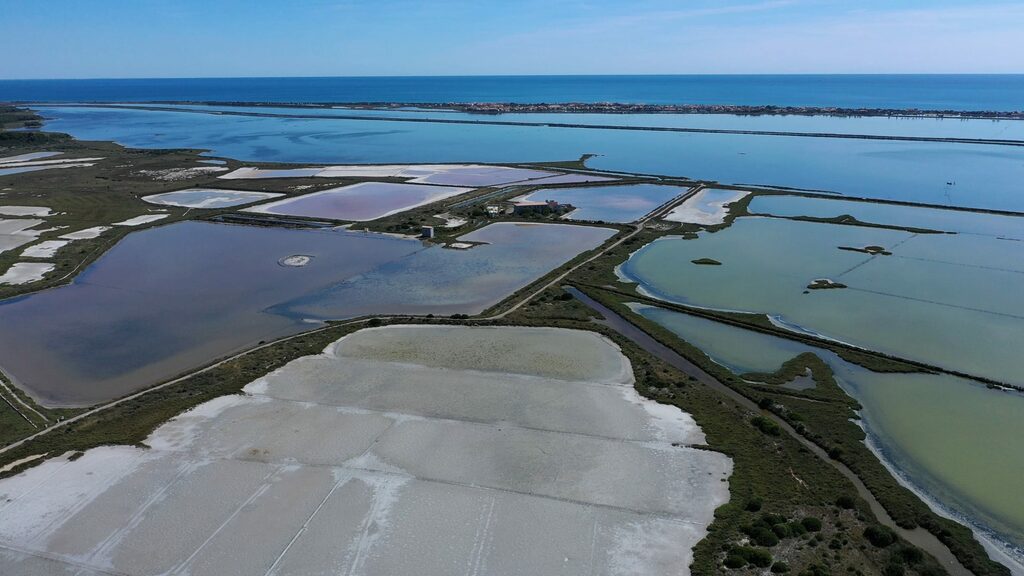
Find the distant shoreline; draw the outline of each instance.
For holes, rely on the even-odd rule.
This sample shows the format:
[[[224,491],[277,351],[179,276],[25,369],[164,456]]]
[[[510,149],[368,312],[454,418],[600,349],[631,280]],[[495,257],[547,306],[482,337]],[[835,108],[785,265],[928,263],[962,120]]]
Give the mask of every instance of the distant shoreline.
[[[172,103],[84,103],[52,104],[26,103],[17,105],[35,108],[54,107],[77,108],[102,108],[230,116],[324,120],[342,120],[481,125],[629,131],[643,131],[689,133],[849,139],[993,145],[1024,147],[1024,140],[917,136],[905,136],[824,132],[804,132],[769,130],[753,130],[624,125],[542,121],[504,120],[497,116],[505,112],[478,112],[482,118],[436,117],[402,116],[403,111],[423,111],[429,109],[406,104],[390,104],[385,108],[370,104],[314,104],[176,102]],[[221,110],[214,107],[277,108],[335,110],[338,114],[289,113],[253,110]],[[1023,111],[1012,116],[990,117],[918,115],[922,118],[948,118],[952,120],[982,119],[1015,121],[1024,120]],[[346,110],[380,110],[394,112],[394,115],[369,115],[345,114]],[[428,108],[443,112],[464,112],[450,104],[435,104]],[[564,109],[560,112],[569,116],[590,111],[591,105],[578,105],[588,110]],[[179,107],[185,105],[212,106],[212,109]],[[829,109],[832,116],[839,116],[835,109]],[[621,108],[619,114],[631,113]],[[670,114],[669,109],[656,113]],[[708,111],[703,114],[725,113]],[[661,106],[652,106],[648,108],[666,108]],[[802,114],[810,117],[810,111]],[[616,105],[633,107],[636,105]]]
[[[562,103],[464,102],[433,103],[415,102],[316,102],[298,103],[227,101],[151,101],[133,103],[141,104],[232,106],[302,108],[341,108],[346,109],[401,111],[405,109],[457,112],[487,115],[497,115],[511,113],[550,113],[655,114],[717,114],[763,116],[832,116],[865,117],[920,117],[927,118],[1024,120],[1024,111],[948,110],[929,110],[910,108],[863,108],[799,106],[699,104],[659,104],[566,102]]]

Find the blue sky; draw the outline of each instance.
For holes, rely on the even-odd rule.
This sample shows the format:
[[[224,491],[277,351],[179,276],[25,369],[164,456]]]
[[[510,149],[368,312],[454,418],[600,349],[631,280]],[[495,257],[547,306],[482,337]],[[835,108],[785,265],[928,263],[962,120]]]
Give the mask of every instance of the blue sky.
[[[945,0],[922,1],[754,0],[435,0],[427,3],[404,0],[107,0],[92,2],[69,0],[0,0],[0,78],[410,75],[684,73],[1023,73],[1024,65],[1024,2]]]

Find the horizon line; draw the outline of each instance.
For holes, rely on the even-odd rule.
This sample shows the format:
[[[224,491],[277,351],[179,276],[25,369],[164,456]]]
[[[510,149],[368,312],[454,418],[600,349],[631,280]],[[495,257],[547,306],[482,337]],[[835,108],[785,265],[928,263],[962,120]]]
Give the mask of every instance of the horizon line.
[[[617,73],[595,74],[452,74],[416,75],[333,75],[257,76],[178,76],[72,77],[24,78],[0,78],[0,82],[92,81],[115,80],[230,80],[275,79],[409,79],[432,78],[550,78],[569,77],[580,78],[625,77],[650,78],[655,77],[787,77],[840,76],[903,77],[914,76],[925,77],[950,76],[1024,76],[1024,72],[914,72],[900,73],[888,72],[882,73],[844,72],[760,73],[661,73],[639,74]]]

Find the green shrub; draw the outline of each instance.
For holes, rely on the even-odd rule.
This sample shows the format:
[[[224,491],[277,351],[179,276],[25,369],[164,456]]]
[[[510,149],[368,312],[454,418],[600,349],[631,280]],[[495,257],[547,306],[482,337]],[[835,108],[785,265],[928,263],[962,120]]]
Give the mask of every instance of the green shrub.
[[[756,526],[748,534],[753,541],[760,546],[769,547],[773,547],[779,543],[779,539],[772,530],[763,526]]]
[[[751,565],[756,567],[765,568],[770,567],[772,563],[772,555],[767,550],[746,546],[737,546],[732,549],[727,556],[732,557],[736,557],[740,558]]]
[[[889,562],[883,570],[883,576],[903,576],[904,572],[904,569],[902,565],[898,563]]]
[[[778,574],[788,573],[789,567],[787,563],[783,561],[778,561],[771,565],[771,572]]]
[[[773,525],[771,529],[778,538],[783,539],[792,537],[793,535],[791,527],[788,523],[779,524]]]
[[[802,526],[809,532],[818,532],[822,529],[822,524],[821,520],[815,517],[806,517],[801,520]]]
[[[915,564],[920,563],[923,559],[923,553],[920,549],[908,546],[900,546],[894,553],[894,555],[907,564]]]
[[[744,567],[747,563],[745,559],[741,556],[733,554],[729,554],[726,558],[724,562],[725,567],[732,569],[736,569]]]
[[[777,436],[781,435],[781,429],[776,422],[768,418],[761,416],[756,416],[750,421],[754,426],[763,433],[773,436]]]
[[[829,570],[823,566],[819,564],[813,564],[801,572],[799,576],[830,576]]]
[[[871,525],[864,529],[864,537],[874,546],[880,548],[884,548],[892,544],[896,541],[896,535],[890,528],[878,525]]]
[[[838,497],[836,501],[836,506],[843,509],[850,509],[854,508],[855,504],[855,498],[849,495],[843,495]]]
[[[754,497],[747,500],[744,509],[750,512],[756,512],[761,510],[763,503],[762,498]]]

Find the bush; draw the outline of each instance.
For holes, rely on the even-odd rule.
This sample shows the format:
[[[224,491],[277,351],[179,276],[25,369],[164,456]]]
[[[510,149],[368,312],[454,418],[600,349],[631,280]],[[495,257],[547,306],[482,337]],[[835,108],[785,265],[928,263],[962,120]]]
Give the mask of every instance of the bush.
[[[749,535],[754,542],[761,546],[768,547],[773,547],[779,543],[779,539],[772,530],[762,526],[758,526],[749,531]]]
[[[894,555],[907,564],[915,564],[920,563],[923,559],[923,553],[920,549],[908,546],[900,546],[894,553]]]
[[[904,572],[904,569],[902,565],[897,563],[888,563],[883,570],[884,576],[903,576]]]
[[[741,568],[745,566],[747,562],[743,557],[738,555],[731,554],[726,557],[724,564],[726,568],[732,569],[736,569]]]
[[[730,552],[730,556],[734,556],[742,558],[745,562],[757,567],[766,568],[772,565],[772,555],[767,550],[751,547],[744,546],[735,548]]]
[[[768,435],[775,436],[781,435],[781,428],[771,419],[761,416],[756,416],[750,421],[754,426],[763,433]]]
[[[830,572],[823,566],[819,564],[813,564],[800,573],[800,576],[830,576]]]
[[[855,504],[855,500],[852,496],[848,495],[843,495],[838,497],[836,501],[836,506],[843,509],[850,509],[854,508]]]
[[[753,548],[747,557],[747,561],[754,566],[762,568],[766,568],[772,565],[773,559],[772,555],[766,550]]]
[[[744,509],[749,512],[756,512],[761,510],[763,503],[762,498],[754,497],[747,500]]]
[[[773,525],[771,529],[778,538],[783,539],[788,538],[793,536],[792,529],[789,524],[784,523],[780,524]]]
[[[789,567],[787,563],[783,561],[778,561],[771,565],[771,572],[778,574],[785,573],[789,571]]]
[[[821,520],[815,517],[806,517],[801,520],[801,525],[809,532],[818,532],[822,529],[822,524]]]
[[[871,525],[864,529],[864,537],[874,546],[880,548],[884,548],[892,544],[896,541],[896,535],[890,528],[878,525]]]

